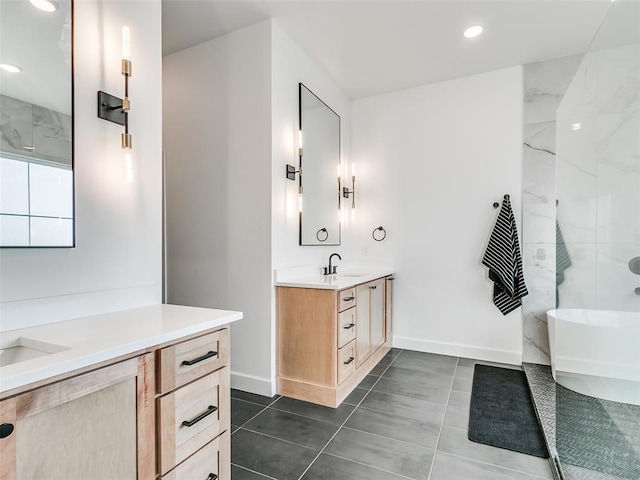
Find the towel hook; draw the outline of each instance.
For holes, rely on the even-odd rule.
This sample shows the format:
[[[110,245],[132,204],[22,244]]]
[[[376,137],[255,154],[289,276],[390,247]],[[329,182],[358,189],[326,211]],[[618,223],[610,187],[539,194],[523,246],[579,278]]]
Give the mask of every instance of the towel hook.
[[[495,209],[499,208],[500,204],[498,202],[494,202],[493,204],[493,208]],[[505,194],[503,198],[505,199],[503,200],[509,200],[510,198],[509,194]]]
[[[327,240],[329,235],[327,229],[325,228],[320,228],[316,233],[316,237],[319,242],[323,242]],[[320,235],[324,232],[324,236]]]
[[[379,226],[372,231],[372,235],[373,239],[379,242],[385,239],[387,234],[385,229],[381,226]],[[376,231],[381,231],[383,235],[379,236],[381,235],[376,236]]]

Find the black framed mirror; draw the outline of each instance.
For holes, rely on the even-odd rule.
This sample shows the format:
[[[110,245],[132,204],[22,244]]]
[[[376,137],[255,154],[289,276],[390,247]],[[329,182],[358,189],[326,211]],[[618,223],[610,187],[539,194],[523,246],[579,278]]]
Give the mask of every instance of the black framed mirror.
[[[299,127],[301,134],[302,155],[300,155],[301,184],[302,188],[302,204],[300,214],[299,243],[305,246],[333,246],[340,245],[341,239],[339,170],[340,166],[340,116],[327,105],[302,83],[299,83]]]
[[[16,0],[0,2],[0,248],[39,247],[75,247],[74,208],[73,141],[73,0],[38,1]]]

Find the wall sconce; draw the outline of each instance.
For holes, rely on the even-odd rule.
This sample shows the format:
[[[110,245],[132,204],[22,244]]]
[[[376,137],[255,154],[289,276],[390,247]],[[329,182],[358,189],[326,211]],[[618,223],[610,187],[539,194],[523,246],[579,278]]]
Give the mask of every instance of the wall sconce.
[[[355,209],[355,194],[356,196],[355,187],[355,182],[356,178],[355,173],[355,164],[352,164],[352,177],[351,175],[352,183],[352,187],[350,191],[348,187],[343,187],[342,192],[342,196],[348,199],[350,195],[352,199],[352,209]]]
[[[130,43],[129,28],[125,26],[122,29],[122,51],[121,72],[125,79],[124,98],[121,99],[102,91],[98,91],[98,117],[105,120],[124,126],[125,130],[121,135],[121,145],[123,149],[127,151],[127,162],[130,163],[130,152],[132,148],[132,136],[129,132],[128,125],[128,114],[130,109],[129,90],[129,79],[132,73],[132,64],[130,58]]]
[[[302,179],[302,159],[303,155],[302,140],[302,132],[301,128],[298,132],[298,147],[299,167],[297,171],[294,165],[286,164],[286,178],[289,180],[295,181],[295,176],[297,172],[298,175],[298,209],[301,214],[302,210],[302,196],[303,192]]]

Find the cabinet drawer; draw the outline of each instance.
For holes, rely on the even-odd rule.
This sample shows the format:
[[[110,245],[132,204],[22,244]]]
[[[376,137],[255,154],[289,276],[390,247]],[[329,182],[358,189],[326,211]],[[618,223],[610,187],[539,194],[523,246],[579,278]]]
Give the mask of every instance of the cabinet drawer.
[[[351,289],[345,290],[339,292],[338,311],[341,312],[349,308],[355,306],[355,289]]]
[[[230,480],[230,474],[227,467],[230,463],[230,433],[227,431],[208,444],[173,470],[160,478],[164,480],[206,480],[210,479],[225,480]]]
[[[224,431],[230,429],[230,409],[229,368],[225,367],[214,372],[159,398],[158,403],[159,467],[162,475],[194,453]]]
[[[158,393],[164,393],[190,382],[223,366],[228,364],[228,328],[176,344],[159,350],[159,358]]]
[[[356,333],[356,328],[355,307],[338,314],[338,349],[355,339]]]
[[[344,382],[350,375],[354,373],[355,369],[355,341],[351,342],[338,350],[338,383],[340,384]]]

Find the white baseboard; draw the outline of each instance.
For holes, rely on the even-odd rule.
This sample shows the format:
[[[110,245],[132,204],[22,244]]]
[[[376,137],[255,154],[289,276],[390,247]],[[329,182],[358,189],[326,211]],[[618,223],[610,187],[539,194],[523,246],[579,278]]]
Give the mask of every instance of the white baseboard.
[[[402,337],[394,336],[393,341],[393,347],[403,349],[461,357],[508,364],[518,365],[522,365],[522,351],[511,351],[486,348],[468,345],[438,342]]]
[[[276,384],[275,379],[272,380],[265,378],[231,371],[230,378],[231,388],[240,390],[260,395],[271,397],[276,394]]]

